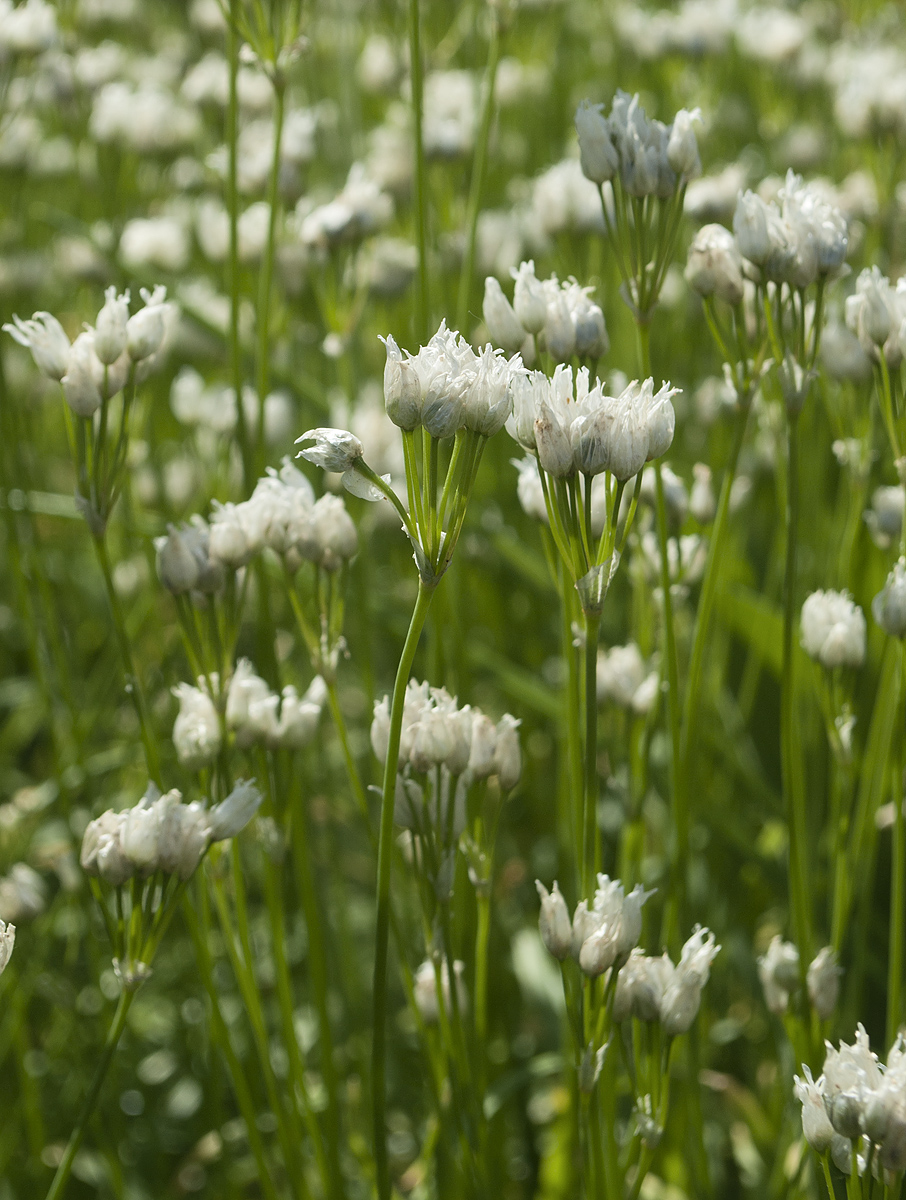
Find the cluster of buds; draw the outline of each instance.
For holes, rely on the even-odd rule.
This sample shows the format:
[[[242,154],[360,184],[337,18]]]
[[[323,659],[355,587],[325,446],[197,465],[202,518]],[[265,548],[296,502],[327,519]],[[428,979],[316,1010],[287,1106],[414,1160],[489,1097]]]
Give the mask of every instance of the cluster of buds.
[[[800,956],[796,946],[777,935],[772,940],[765,954],[758,959],[758,971],[768,1010],[780,1016],[787,1011],[791,995],[798,989],[800,982]],[[836,1008],[839,992],[841,971],[831,946],[821,948],[806,971],[806,986],[810,1003],[820,1020],[829,1020]]]
[[[892,569],[881,592],[876,595],[872,604],[872,612],[877,624],[891,637],[906,638],[906,558],[901,557]]]
[[[15,925],[5,922],[0,918],[0,976],[8,964],[14,948],[16,929]]]
[[[628,196],[640,199],[650,195],[665,199],[701,172],[701,165],[693,123],[702,118],[699,110],[679,110],[670,125],[648,117],[638,98],[617,89],[609,117],[604,117],[602,104],[594,105],[586,100],[577,109],[575,120],[578,135],[582,169],[587,178],[600,185],[618,180]]]
[[[595,360],[606,354],[609,344],[603,311],[592,299],[593,288],[580,286],[573,277],[561,285],[556,275],[540,281],[535,277],[534,261],[525,261],[510,272],[515,280],[513,303],[509,301],[496,277],[486,277],[482,315],[492,340],[507,353],[520,352],[525,363],[532,364],[537,349],[543,349],[558,363],[568,363],[574,357]]]
[[[233,569],[243,566],[257,553],[266,547],[283,558],[291,570],[297,569],[304,560],[334,572],[356,555],[358,548],[357,530],[340,497],[328,493],[316,501],[313,489],[304,475],[287,458],[278,472],[272,468],[258,483],[249,499],[240,503],[215,504],[210,525],[210,553],[212,558]]]
[[[855,1044],[840,1043],[839,1050],[827,1042],[823,1074],[815,1081],[808,1066],[803,1067],[803,1078],[795,1077],[795,1094],[802,1106],[803,1135],[808,1144],[821,1155],[829,1153],[841,1172],[851,1174],[853,1164],[853,1144],[864,1137],[874,1149],[878,1165],[889,1172],[906,1170],[906,1044],[900,1034],[889,1052],[885,1066],[871,1050],[867,1033],[861,1024],[857,1026]],[[856,1158],[858,1173],[862,1173],[873,1156],[869,1153]]]
[[[733,225],[737,249],[746,263],[746,273],[758,282],[773,282],[801,290],[820,280],[833,279],[843,268],[848,244],[847,223],[843,212],[829,200],[820,185],[804,182],[801,177],[789,170],[784,187],[778,193],[778,202],[765,202],[758,194],[748,190],[740,195],[734,216]]]
[[[807,655],[828,669],[846,666],[856,668],[863,664],[866,650],[866,624],[863,612],[847,591],[819,590],[809,595],[802,606],[800,630],[801,645]]]
[[[541,901],[539,927],[542,940],[550,953],[561,962],[570,957],[575,959],[584,973],[593,978],[603,974],[615,965],[620,968],[637,944],[642,932],[642,906],[652,893],[637,885],[629,895],[625,895],[622,883],[600,873],[597,877],[597,887],[590,906],[587,900],[579,901],[571,921],[565,900],[556,881],[551,892],[537,879],[536,885]]]
[[[163,794],[152,783],[136,806],[122,811],[108,810],[89,823],[83,837],[80,860],[85,872],[117,887],[134,878],[146,879],[158,872],[185,882],[190,878],[211,844],[235,836],[249,823],[263,798],[252,783],[240,782],[225,800],[209,809],[202,800],[183,805],[181,792],[175,789]]]
[[[672,444],[675,428],[675,413],[670,398],[680,390],[665,384],[655,393],[652,379],[630,382],[617,397],[608,396],[600,379],[592,385],[587,367],[575,372],[575,387],[571,366],[557,366],[552,379],[537,371],[521,376],[513,390],[513,416],[507,421],[507,431],[523,448],[536,454],[541,468],[555,478],[568,478],[580,473],[589,478],[606,471],[624,483],[637,474],[648,461],[663,456]]]
[[[700,1009],[702,991],[709,978],[711,963],[720,949],[710,931],[697,927],[683,946],[679,963],[675,965],[666,953],[658,957],[646,956],[640,949],[633,950],[617,976],[613,1007],[613,1017],[618,1023],[633,1017],[646,1022],[658,1021],[667,1035],[673,1037],[688,1031]]]
[[[393,423],[408,433],[422,426],[433,438],[442,439],[452,436],[460,430],[469,430],[488,438],[502,428],[512,410],[512,388],[525,371],[518,353],[509,359],[488,344],[477,354],[461,335],[447,328],[443,320],[437,332],[415,355],[401,350],[391,335],[383,340],[386,347],[384,390],[386,411]]]
[[[452,777],[465,778],[467,784],[496,775],[502,791],[510,791],[520,780],[522,765],[518,733],[519,720],[506,713],[496,724],[481,711],[469,705],[459,707],[456,699],[444,689],[410,680],[405,695],[398,768],[401,773],[407,768],[417,774],[425,774],[441,767]],[[386,763],[390,728],[390,698],[386,696],[376,704],[371,729],[371,742],[375,755],[381,764]]]
[[[327,697],[327,688],[322,676],[315,676],[305,693],[301,696],[293,685],[284,685],[281,695],[274,694],[263,679],[256,675],[250,661],[242,658],[237,665],[228,688],[225,714],[227,727],[235,732],[237,744],[244,749],[256,744],[275,749],[298,749],[310,742],[314,735]]]
[[[210,553],[210,528],[203,518],[196,514],[190,522],[179,527],[169,526],[167,535],[156,538],[154,542],[157,556],[157,573],[162,584],[171,594],[178,596],[190,593],[198,597],[210,596],[219,592],[224,586],[226,575],[223,563]]]
[[[862,271],[857,278],[855,292],[847,298],[844,310],[846,325],[857,335],[862,346],[871,359],[877,362],[883,356],[889,368],[897,369],[906,355],[906,276],[901,277],[894,286],[882,273],[877,266]]]
[[[653,708],[661,684],[658,672],[648,670],[638,647],[634,642],[623,646],[615,646],[609,650],[599,649],[596,668],[596,684],[598,704],[608,702],[637,715],[645,715]]]
[[[94,327],[87,326],[72,344],[58,320],[49,312],[36,312],[29,321],[13,316],[13,323],[2,326],[20,344],[29,349],[39,370],[46,376],[61,383],[67,403],[76,415],[91,418],[104,401],[122,390],[133,376],[139,383],[158,366],[167,329],[176,311],[174,305],[166,303],[166,288],[160,285],[151,292],[141,288],[144,307],[129,316],[130,295],[128,291],[118,295],[115,287],[108,288]]]

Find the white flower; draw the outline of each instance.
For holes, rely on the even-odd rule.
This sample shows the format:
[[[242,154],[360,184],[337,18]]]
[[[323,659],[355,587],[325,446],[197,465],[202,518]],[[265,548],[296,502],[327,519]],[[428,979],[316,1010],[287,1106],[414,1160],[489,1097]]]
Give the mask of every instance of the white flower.
[[[894,566],[888,577],[884,588],[875,597],[872,604],[872,612],[876,621],[888,635],[896,637],[906,637],[906,559],[901,558]]]
[[[267,741],[275,734],[277,722],[276,711],[280,698],[272,694],[266,682],[256,674],[249,659],[241,659],[237,664],[228,688],[225,715],[227,726],[236,732],[238,745],[244,749],[258,741]]]
[[[864,615],[848,593],[827,590],[812,593],[803,604],[801,616],[801,643],[806,653],[826,667],[831,668],[843,666],[860,667],[865,658],[866,625]]]
[[[794,1092],[802,1107],[802,1117],[803,1135],[807,1143],[821,1155],[828,1151],[835,1136],[835,1131],[828,1117],[822,1092],[823,1077],[816,1083],[813,1079],[809,1066],[804,1064],[803,1071],[804,1079],[794,1075]]]
[[[35,363],[41,372],[49,378],[60,381],[67,372],[70,353],[70,342],[58,320],[50,312],[38,311],[28,320],[23,320],[14,314],[12,324],[4,324],[2,328],[12,336],[14,340],[31,351]]]
[[[416,1005],[423,1020],[429,1025],[438,1022],[440,1012],[438,1000],[436,970],[433,962],[427,960],[420,965],[414,976],[414,995]],[[466,1011],[468,998],[463,979],[465,964],[459,960],[453,962],[453,968],[456,984],[457,1005],[461,1014]],[[445,1012],[449,1021],[451,1013],[451,998],[449,972],[447,963],[443,962],[440,968],[441,986]]]
[[[146,305],[128,319],[126,326],[126,347],[129,355],[133,362],[148,359],[158,351],[163,341],[166,330],[165,317],[167,312],[166,299],[166,287],[159,285],[151,292],[144,288],[140,289],[140,294]]]
[[[546,318],[547,303],[543,284],[536,278],[533,260],[524,261],[511,271],[515,282],[513,307],[516,317],[528,335],[536,335],[543,329]]]
[[[235,786],[229,795],[209,811],[208,816],[211,843],[235,837],[249,822],[258,810],[263,800],[263,795],[252,783],[240,780]]]
[[[303,696],[299,696],[297,690],[291,685],[284,686],[282,693],[279,717],[273,739],[276,746],[292,749],[297,749],[311,741],[316,731],[327,695],[327,687],[321,676],[316,676]]]
[[[837,1004],[842,970],[837,962],[835,953],[829,945],[820,950],[808,968],[807,975],[807,986],[810,1000],[820,1020],[828,1020],[832,1016]]]
[[[422,394],[418,374],[413,364],[407,359],[403,359],[402,354],[393,337],[383,338],[386,349],[386,360],[384,372],[384,396],[387,415],[394,424],[407,431],[411,431],[419,425],[421,417]]]
[[[364,448],[359,439],[347,431],[330,428],[316,428],[308,431],[296,440],[296,444],[313,441],[314,445],[301,450],[298,456],[328,471],[343,472],[354,468],[355,463],[364,456]]]
[[[338,570],[343,563],[354,557],[358,549],[358,533],[341,497],[328,494],[320,498],[312,508],[310,519],[310,534],[318,550],[318,563],[328,571]]]
[[[522,764],[518,730],[521,721],[505,713],[496,726],[496,742],[493,771],[498,777],[500,788],[504,791],[508,791],[515,787],[521,775]]]
[[[4,971],[11,957],[14,948],[16,928],[15,925],[0,920],[0,975]]]
[[[699,295],[706,297],[715,294],[728,304],[735,305],[742,300],[744,289],[742,269],[742,258],[736,240],[729,230],[718,224],[710,224],[702,227],[695,236],[691,245],[684,274],[686,281]]]
[[[614,144],[609,121],[603,114],[603,105],[593,105],[586,99],[577,108],[575,116],[575,124],[578,136],[582,170],[586,177],[598,184],[611,180],[619,169],[620,157]]]
[[[105,292],[105,303],[98,314],[95,325],[94,350],[102,364],[114,364],[126,348],[130,295],[128,290],[118,296],[115,286],[110,285]]]
[[[702,989],[709,977],[711,963],[721,947],[715,944],[714,934],[706,929],[697,928],[684,945],[680,961],[673,976],[665,989],[661,1005],[660,1019],[665,1032],[670,1036],[687,1032],[699,1010]]]
[[[701,122],[701,110],[696,108],[690,111],[683,109],[678,111],[671,126],[666,152],[668,161],[671,167],[685,182],[700,174],[701,165],[695,133],[692,127],[694,122]]]
[[[758,959],[758,971],[768,1009],[774,1014],[783,1014],[787,1009],[790,993],[799,985],[799,951],[793,943],[783,941],[779,935],[775,935],[772,940],[765,955]]]
[[[101,380],[103,376],[103,368],[95,353],[93,332],[85,331],[77,337],[70,350],[66,372],[61,381],[67,403],[74,413],[82,417],[92,417],[102,403]]]
[[[544,945],[553,956],[562,962],[570,955],[572,940],[572,928],[566,903],[559,889],[558,882],[554,882],[552,891],[548,892],[540,881],[536,879],[536,888],[541,899],[541,910],[539,918],[539,930]]]
[[[217,711],[206,688],[196,688],[187,683],[181,683],[172,691],[179,701],[180,710],[174,723],[172,736],[180,764],[190,770],[199,770],[212,764],[221,747],[221,731]]]
[[[493,343],[511,354],[518,351],[525,340],[527,331],[522,326],[512,306],[502,290],[499,282],[494,276],[488,276],[485,280],[485,287],[482,312],[484,320]]]
[[[617,977],[613,1006],[613,1018],[617,1023],[632,1017],[649,1022],[658,1021],[665,991],[676,969],[666,953],[660,957],[646,957],[641,949],[632,949],[627,961],[621,968]]]

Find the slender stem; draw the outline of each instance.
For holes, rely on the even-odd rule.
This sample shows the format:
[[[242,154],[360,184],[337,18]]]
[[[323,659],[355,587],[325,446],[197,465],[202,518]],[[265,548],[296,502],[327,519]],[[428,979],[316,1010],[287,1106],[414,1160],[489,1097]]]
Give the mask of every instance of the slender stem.
[[[378,855],[376,935],[374,971],[372,1066],[372,1086],[374,1157],[379,1200],[391,1200],[391,1187],[386,1138],[386,1073],[387,963],[390,917],[390,891],[395,791],[405,694],[417,646],[435,591],[420,579],[416,602],[398,666],[391,707],[387,755],[384,772]]]
[[[240,275],[238,245],[238,112],[239,22],[241,14],[241,0],[229,0],[228,43],[229,77],[229,93],[226,128],[226,139],[228,150],[226,201],[229,219],[229,276],[230,299],[229,343],[232,383],[235,397],[237,437],[243,464],[244,481],[247,494],[251,491],[255,476],[252,448],[242,400],[243,374],[239,320],[240,298]]]
[[[123,611],[114,584],[105,534],[93,535],[93,541],[103,576],[113,619],[114,629],[122,660],[126,678],[126,689],[131,698],[137,714],[149,777],[158,787],[163,786],[157,747],[151,726],[143,691],[134,663]]]
[[[489,139],[494,110],[494,96],[497,70],[500,53],[500,36],[498,12],[492,4],[485,9],[491,25],[487,63],[484,77],[479,128],[474,153],[467,212],[466,241],[460,275],[456,311],[457,329],[463,330],[468,318],[469,293],[474,275],[477,225],[481,204],[481,195],[485,177]]]
[[[255,449],[256,469],[261,470],[264,464],[264,444],[265,400],[269,390],[270,322],[270,307],[279,199],[279,182],[282,138],[285,104],[285,84],[279,73],[274,82],[274,142],[267,197],[269,212],[267,238],[260,270],[256,325],[257,339],[257,373],[258,413]]]
[[[596,676],[598,637],[601,617],[595,613],[585,613],[584,678],[585,734],[584,756],[583,839],[582,876],[586,895],[592,895],[599,856],[597,830],[598,777],[597,770],[597,741],[598,719]]]
[[[418,268],[415,312],[416,322],[416,340],[422,342],[428,337],[430,316],[427,229],[427,177],[422,129],[423,119],[423,67],[421,46],[419,0],[409,0],[409,45],[415,169],[414,174],[414,206],[415,238],[418,251]]]
[[[799,509],[800,501],[798,426],[798,415],[789,415],[788,433],[787,539],[784,588],[782,676],[781,699],[781,758],[782,778],[789,828],[789,859],[791,916],[803,973],[811,959],[811,924],[805,860],[807,836],[804,790],[800,764],[798,760],[799,743],[796,713],[795,672],[794,668]]]
[[[692,741],[691,737],[698,706],[698,697],[711,617],[716,598],[728,522],[730,499],[741,449],[744,439],[751,405],[746,405],[738,415],[730,457],[725,469],[717,511],[711,534],[707,561],[696,616],[688,674],[686,683],[681,745],[683,772],[687,775]]]
[[[79,1117],[72,1131],[63,1156],[47,1194],[46,1200],[58,1200],[63,1194],[71,1172],[74,1161],[83,1140],[88,1122],[91,1117],[118,1044],[125,1027],[128,1012],[135,994],[135,991],[123,991],[121,995],[97,1066]]]
[[[328,704],[337,734],[340,741],[347,773],[357,806],[367,821],[369,815],[366,794],[351,748],[345,721],[339,702],[336,683],[330,680],[327,684]]]
[[[904,935],[906,931],[906,831],[904,827],[903,804],[903,757],[902,751],[894,757],[894,785],[893,789],[894,817],[892,852],[888,980],[887,993],[887,1031],[886,1046],[892,1046],[899,1028],[902,1014],[901,1004],[904,954]],[[906,650],[901,640],[899,647],[902,673]]]

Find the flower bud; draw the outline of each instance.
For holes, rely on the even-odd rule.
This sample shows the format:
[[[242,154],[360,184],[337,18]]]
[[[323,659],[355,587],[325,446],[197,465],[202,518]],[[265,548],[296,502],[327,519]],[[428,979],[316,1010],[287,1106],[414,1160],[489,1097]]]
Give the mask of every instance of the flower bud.
[[[586,99],[578,106],[575,117],[575,123],[579,141],[581,168],[586,177],[599,185],[612,179],[619,168],[620,162],[619,154],[614,144],[609,120],[603,115],[603,105],[593,105]]]
[[[684,276],[693,290],[704,298],[715,294],[722,300],[731,305],[736,305],[742,300],[744,292],[741,256],[734,235],[718,223],[702,226],[691,243]]]
[[[895,565],[889,575],[884,588],[875,597],[872,604],[872,612],[876,621],[889,636],[898,637],[906,637],[906,558],[901,558]]]
[[[772,244],[768,228],[768,209],[763,200],[757,194],[747,191],[739,195],[733,221],[733,229],[740,253],[751,262],[761,266],[766,261],[772,249]]]
[[[207,691],[194,687],[187,683],[182,683],[172,690],[179,701],[180,710],[173,727],[172,737],[180,764],[190,770],[199,770],[212,764],[221,747],[221,731],[217,711]]]
[[[839,996],[841,969],[837,963],[835,954],[830,946],[823,947],[809,966],[807,973],[807,989],[813,1007],[820,1020],[828,1020],[833,1015]]]
[[[73,412],[82,417],[91,417],[102,403],[101,382],[103,375],[103,368],[95,353],[93,332],[85,331],[78,336],[70,349],[66,371],[61,380],[66,401]]]
[[[170,524],[167,537],[157,539],[155,543],[157,554],[157,572],[163,586],[174,595],[181,595],[195,588],[199,580],[200,570],[198,562],[181,531]]]
[[[562,962],[570,955],[572,942],[572,929],[567,907],[556,880],[550,893],[540,881],[536,879],[536,888],[541,899],[541,910],[539,918],[539,931],[543,942],[548,951],[557,959]]]
[[[126,325],[126,348],[131,359],[136,363],[149,358],[160,349],[165,334],[166,288],[161,286],[155,288],[153,294],[141,288],[141,294],[146,306],[130,317]]]
[[[67,372],[70,353],[70,345],[68,337],[57,319],[50,312],[38,311],[30,319],[24,321],[14,314],[12,324],[4,324],[2,328],[11,335],[16,342],[29,349],[38,368],[48,378],[60,381]]]
[[[483,317],[493,344],[500,347],[509,355],[518,352],[526,338],[526,331],[520,323],[512,306],[502,290],[499,282],[494,276],[488,276],[485,281],[485,287],[483,305]]]
[[[105,290],[105,303],[96,318],[94,344],[95,352],[102,363],[108,365],[114,364],[126,348],[130,294],[128,290],[118,296],[114,285]]]
[[[400,428],[406,431],[411,431],[417,427],[420,421],[422,394],[417,372],[411,362],[403,359],[401,352],[392,336],[383,339],[386,350],[386,359],[384,371],[384,395],[386,411],[391,421]]]
[[[12,954],[14,946],[16,929],[15,925],[0,920],[0,976],[8,964]]]
[[[677,112],[671,126],[667,146],[667,160],[672,170],[686,182],[701,173],[701,165],[696,136],[692,127],[695,121],[701,122],[701,110],[697,108],[690,111],[682,109]]]
[[[513,308],[519,322],[529,335],[537,335],[543,329],[547,313],[547,303],[543,285],[536,277],[533,259],[521,263],[519,268],[511,271],[515,281]]]
[[[803,1068],[804,1079],[794,1075],[794,1090],[796,1097],[802,1105],[802,1117],[803,1135],[807,1143],[819,1154],[825,1154],[829,1149],[834,1139],[835,1130],[828,1117],[820,1087],[813,1081],[810,1067],[806,1064]]]
[[[209,811],[210,840],[214,842],[228,839],[237,835],[252,819],[263,801],[263,796],[253,783],[241,780],[235,786],[228,796]]]
[[[360,440],[353,434],[344,430],[332,428],[315,428],[306,432],[296,440],[296,444],[313,440],[314,445],[301,450],[297,457],[301,457],[325,470],[342,473],[354,467],[357,460],[363,457],[364,449]]]
[[[866,645],[866,624],[863,612],[853,601],[848,592],[818,591],[808,596],[801,610],[801,644],[807,654],[829,669],[844,666],[859,668],[864,661]]]
[[[498,777],[501,790],[506,792],[515,787],[521,777],[522,761],[518,730],[521,721],[505,713],[496,726],[496,745],[494,755],[494,772]]]

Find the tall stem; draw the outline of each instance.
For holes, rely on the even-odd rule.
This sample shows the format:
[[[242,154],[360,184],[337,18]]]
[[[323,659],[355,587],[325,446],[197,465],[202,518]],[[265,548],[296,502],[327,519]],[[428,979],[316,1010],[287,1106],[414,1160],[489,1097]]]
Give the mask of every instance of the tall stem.
[[[423,69],[420,30],[419,0],[409,0],[409,45],[414,147],[414,209],[415,237],[418,253],[418,266],[415,314],[416,318],[416,340],[422,342],[427,338],[430,321],[427,233],[427,179],[422,129],[423,107]]]
[[[790,414],[788,421],[787,545],[785,564],[781,704],[781,758],[782,780],[789,830],[789,860],[791,917],[803,972],[811,960],[809,900],[806,881],[805,857],[807,836],[804,789],[801,768],[798,758],[799,742],[796,718],[794,643],[800,497],[798,427],[798,414]]]
[[[269,390],[270,318],[270,307],[279,198],[280,157],[285,106],[285,84],[279,76],[274,83],[274,143],[267,197],[269,212],[267,239],[260,272],[256,322],[257,342],[257,371],[258,413],[255,448],[256,468],[260,471],[264,464],[264,444],[265,400]]]
[[[125,1027],[127,1016],[135,991],[123,991],[121,995],[94,1075],[77,1122],[71,1133],[62,1159],[57,1169],[45,1200],[58,1200],[62,1196],[71,1173],[73,1164],[84,1137],[88,1122],[92,1115],[119,1041]]]
[[[486,169],[489,139],[494,110],[494,94],[500,51],[499,18],[494,5],[488,5],[486,11],[491,24],[487,63],[484,77],[479,130],[474,153],[467,212],[466,241],[459,282],[456,315],[457,319],[456,328],[462,330],[468,318],[469,295],[475,267],[476,233],[481,204],[481,196]]]
[[[113,619],[114,629],[126,677],[126,689],[132,700],[138,718],[148,773],[151,780],[160,787],[162,782],[157,746],[151,727],[143,691],[134,663],[123,611],[114,584],[105,534],[92,537],[103,576]]]
[[[242,459],[246,494],[251,491],[255,476],[253,457],[249,433],[242,401],[243,374],[239,323],[240,285],[238,245],[238,186],[237,181],[238,145],[238,65],[239,43],[238,24],[241,8],[241,0],[229,0],[228,43],[229,73],[229,93],[226,136],[228,151],[228,165],[226,199],[229,221],[229,277],[230,299],[229,342],[232,383],[235,397],[237,438]]]
[[[391,1200],[391,1188],[386,1139],[386,1078],[387,960],[390,920],[390,890],[395,792],[405,695],[417,646],[430,606],[434,591],[420,579],[417,597],[398,667],[392,699],[387,753],[383,782],[378,854],[376,935],[374,970],[372,1064],[372,1089],[374,1156],[377,1182],[378,1200]]]
[[[584,755],[583,826],[583,862],[582,874],[586,896],[591,896],[594,890],[595,873],[598,864],[597,825],[598,780],[597,771],[597,738],[598,718],[596,678],[598,637],[601,617],[595,613],[586,613],[585,627],[584,672],[585,736]]]
[[[894,785],[893,789],[894,819],[892,849],[887,1001],[887,1032],[886,1045],[891,1046],[900,1027],[904,953],[904,934],[906,930],[906,854],[906,831],[904,827],[903,804],[903,756],[902,751],[894,756]],[[906,652],[902,640],[899,647],[901,662],[901,676]]]

